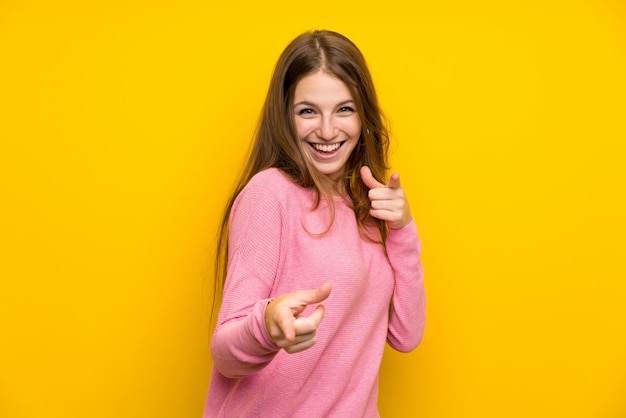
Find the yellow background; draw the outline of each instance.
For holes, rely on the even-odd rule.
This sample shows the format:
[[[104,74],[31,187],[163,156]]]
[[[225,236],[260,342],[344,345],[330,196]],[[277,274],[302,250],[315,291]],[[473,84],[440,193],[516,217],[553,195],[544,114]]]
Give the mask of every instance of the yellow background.
[[[135,1],[0,1],[0,418],[63,417],[200,417],[209,380],[208,332],[214,235],[225,198],[242,164],[276,58],[288,41],[304,30],[327,27],[353,38],[367,57],[394,134],[392,163],[401,174],[423,239],[428,298],[428,326],[422,346],[408,356],[387,351],[381,370],[380,410],[383,417],[626,417],[626,186],[626,4],[622,1],[564,1],[330,2],[267,2]]]

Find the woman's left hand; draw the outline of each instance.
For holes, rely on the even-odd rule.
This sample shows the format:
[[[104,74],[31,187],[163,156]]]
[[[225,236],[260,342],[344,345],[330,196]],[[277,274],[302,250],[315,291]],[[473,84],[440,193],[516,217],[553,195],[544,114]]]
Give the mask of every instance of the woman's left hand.
[[[398,229],[402,228],[411,222],[412,217],[404,191],[401,185],[398,172],[393,174],[386,185],[379,182],[374,178],[369,167],[363,166],[360,171],[362,180],[370,190],[368,194],[371,204],[370,215],[378,219],[386,221],[390,229]]]

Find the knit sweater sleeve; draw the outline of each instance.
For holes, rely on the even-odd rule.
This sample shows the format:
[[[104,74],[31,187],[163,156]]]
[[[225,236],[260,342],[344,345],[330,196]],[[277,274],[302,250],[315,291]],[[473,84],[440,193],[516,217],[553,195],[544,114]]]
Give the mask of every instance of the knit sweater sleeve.
[[[421,243],[418,236],[416,225],[413,221],[403,228],[396,230],[390,230],[386,242],[387,251],[395,276],[395,285],[393,294],[387,338],[387,342],[395,349],[402,352],[409,352],[416,348],[422,340],[425,324],[426,304],[423,277],[423,269],[420,258],[421,254]]]
[[[229,258],[227,274],[218,321],[211,343],[211,352],[215,367],[226,377],[236,378],[250,375],[264,368],[274,357],[279,349],[273,342],[266,328],[264,319],[265,309],[270,300],[271,291],[278,269],[281,251],[281,243],[283,211],[279,202],[267,186],[253,181],[242,191],[233,205],[229,227]]]

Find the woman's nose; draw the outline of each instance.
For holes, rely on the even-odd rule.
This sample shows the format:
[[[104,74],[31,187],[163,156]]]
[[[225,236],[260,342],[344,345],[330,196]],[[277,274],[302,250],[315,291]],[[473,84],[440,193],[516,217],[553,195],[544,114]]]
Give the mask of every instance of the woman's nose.
[[[330,141],[337,137],[338,131],[337,127],[335,123],[334,118],[330,117],[322,117],[320,121],[320,125],[318,128],[318,137],[326,141]]]

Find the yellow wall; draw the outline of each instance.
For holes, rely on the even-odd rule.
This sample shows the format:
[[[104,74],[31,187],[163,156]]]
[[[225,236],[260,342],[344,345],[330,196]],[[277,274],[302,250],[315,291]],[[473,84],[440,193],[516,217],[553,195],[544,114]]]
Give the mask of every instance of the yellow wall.
[[[285,44],[304,29],[330,28],[347,34],[367,56],[395,135],[393,165],[402,174],[423,239],[429,303],[427,332],[421,348],[409,355],[388,352],[382,366],[380,407],[383,417],[626,417],[626,273],[625,260],[626,10],[623,1],[524,1],[378,2],[369,6],[358,2],[249,2],[217,7],[201,1],[1,1],[0,5],[0,418],[60,417],[198,417],[202,411],[210,370],[207,335],[213,238],[221,209],[249,142],[274,62]]]

